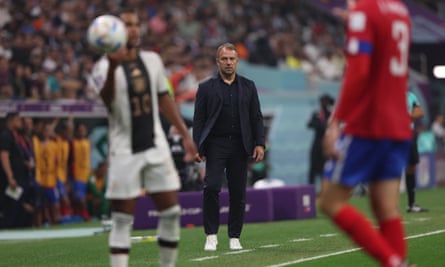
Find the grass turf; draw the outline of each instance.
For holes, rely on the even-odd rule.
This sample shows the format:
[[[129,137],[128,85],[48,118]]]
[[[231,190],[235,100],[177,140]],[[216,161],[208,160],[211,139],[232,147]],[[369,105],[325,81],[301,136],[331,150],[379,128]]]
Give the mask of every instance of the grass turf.
[[[263,223],[245,224],[241,241],[245,250],[233,253],[228,248],[227,228],[223,225],[220,230],[218,252],[203,252],[204,236],[202,227],[186,228],[182,229],[179,260],[177,266],[247,267],[272,266],[318,266],[378,266],[376,262],[371,259],[360,250],[337,255],[328,256],[338,252],[343,252],[356,248],[343,234],[336,229],[324,215],[319,214],[316,218],[307,220],[285,221]],[[62,266],[108,266],[107,238],[108,234],[85,237],[30,240],[0,241],[0,266],[31,266],[35,267]],[[443,250],[445,246],[445,231],[430,235],[418,236],[436,231],[445,230],[445,208],[443,204],[445,188],[438,188],[433,190],[418,191],[416,197],[419,204],[431,210],[427,213],[409,213],[403,212],[407,236],[415,236],[408,240],[410,260],[416,263],[418,267],[427,266],[445,266],[445,254]],[[137,243],[132,245],[130,257],[130,266],[157,266],[157,245],[153,243]],[[367,198],[353,197],[351,202],[365,213],[369,214]],[[85,227],[98,227],[100,222],[92,222],[73,225],[53,227],[49,229],[67,229]],[[144,231],[133,231],[132,235],[155,235],[155,229]],[[401,193],[401,206],[405,207],[406,195]]]

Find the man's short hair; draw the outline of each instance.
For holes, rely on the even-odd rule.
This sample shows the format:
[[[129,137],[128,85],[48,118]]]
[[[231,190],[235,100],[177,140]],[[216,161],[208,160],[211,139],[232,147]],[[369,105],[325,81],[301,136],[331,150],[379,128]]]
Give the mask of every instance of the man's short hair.
[[[228,43],[225,43],[221,45],[217,48],[216,55],[216,57],[218,60],[221,50],[224,49],[235,51],[238,56],[238,52],[236,46],[234,44],[230,43],[226,42]]]

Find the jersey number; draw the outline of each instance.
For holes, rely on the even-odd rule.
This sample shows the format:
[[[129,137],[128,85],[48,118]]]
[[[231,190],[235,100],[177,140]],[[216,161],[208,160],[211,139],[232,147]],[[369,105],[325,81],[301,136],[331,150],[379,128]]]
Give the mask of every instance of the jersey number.
[[[393,40],[397,43],[398,53],[390,58],[390,73],[396,76],[402,76],[406,75],[408,69],[408,65],[407,60],[408,62],[409,42],[409,30],[408,26],[405,22],[401,21],[394,21],[392,25],[392,36]]]
[[[141,96],[133,96],[131,99],[132,104],[133,116],[136,117],[140,116],[143,114],[150,114],[151,112],[151,99],[149,94],[147,93],[146,93]]]

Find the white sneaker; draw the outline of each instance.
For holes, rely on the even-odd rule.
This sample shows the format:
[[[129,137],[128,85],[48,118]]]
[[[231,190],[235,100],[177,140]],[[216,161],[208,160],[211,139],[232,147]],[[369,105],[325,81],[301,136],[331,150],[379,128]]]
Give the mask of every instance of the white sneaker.
[[[217,237],[218,236],[213,234],[212,235],[208,235],[207,234],[206,241],[204,249],[206,251],[216,251],[218,242]]]
[[[242,250],[243,248],[240,243],[240,242],[238,238],[230,238],[230,249],[233,250]]]

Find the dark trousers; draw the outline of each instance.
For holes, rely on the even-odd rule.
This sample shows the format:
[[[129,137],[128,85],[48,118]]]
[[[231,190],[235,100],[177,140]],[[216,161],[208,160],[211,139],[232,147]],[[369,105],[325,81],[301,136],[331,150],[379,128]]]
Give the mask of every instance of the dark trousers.
[[[217,233],[219,228],[220,216],[219,195],[224,179],[227,178],[227,184],[229,192],[229,201],[228,232],[229,238],[239,238],[243,225],[245,209],[245,203],[248,155],[243,147],[241,137],[227,136],[229,137],[208,137],[206,148],[206,170],[203,195],[203,217],[205,233],[208,235]]]
[[[308,179],[309,184],[315,184],[317,176],[318,177],[322,178],[323,172],[324,164],[326,160],[323,154],[322,142],[321,138],[320,140],[315,140],[311,148],[310,158],[309,177],[309,181]]]
[[[415,204],[415,195],[416,179],[416,175],[415,171],[412,173],[406,173],[405,177],[407,196],[408,194],[408,206],[411,207]],[[417,135],[415,135],[412,140],[408,163],[409,166],[415,167],[419,162],[419,154],[417,148]]]

